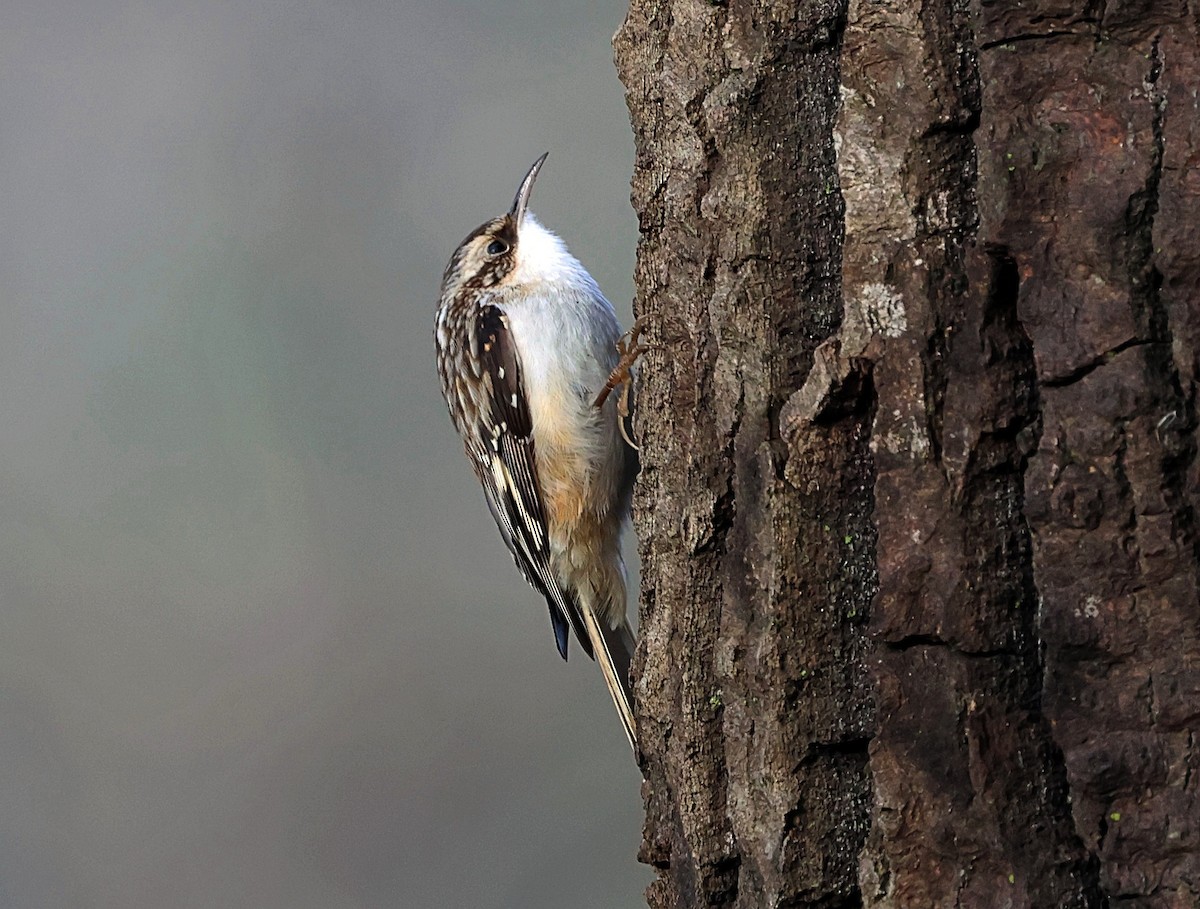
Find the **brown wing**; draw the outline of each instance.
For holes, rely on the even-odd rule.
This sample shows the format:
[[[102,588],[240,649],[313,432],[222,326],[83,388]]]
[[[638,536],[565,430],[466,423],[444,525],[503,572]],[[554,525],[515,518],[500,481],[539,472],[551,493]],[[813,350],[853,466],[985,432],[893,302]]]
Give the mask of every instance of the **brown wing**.
[[[592,650],[575,597],[563,589],[551,565],[546,520],[538,485],[531,417],[523,384],[520,363],[504,312],[493,305],[480,310],[471,339],[489,390],[486,405],[480,409],[476,449],[470,452],[474,467],[484,488],[490,510],[510,551],[527,581],[547,599],[559,654],[566,660],[569,625],[585,650],[592,657]]]

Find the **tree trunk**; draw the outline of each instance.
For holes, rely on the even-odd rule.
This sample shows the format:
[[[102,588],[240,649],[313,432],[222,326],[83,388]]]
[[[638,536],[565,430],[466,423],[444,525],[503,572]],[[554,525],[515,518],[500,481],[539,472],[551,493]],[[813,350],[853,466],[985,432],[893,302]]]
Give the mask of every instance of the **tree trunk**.
[[[1200,334],[1200,19],[1185,4],[1099,2],[1074,10],[1047,0],[1012,3],[636,0],[614,42],[638,144],[632,198],[640,220],[636,311],[650,322],[638,405],[643,465],[635,505],[643,568],[637,692],[647,814],[642,859],[658,869],[650,907],[1200,907],[1200,562],[1196,396]]]

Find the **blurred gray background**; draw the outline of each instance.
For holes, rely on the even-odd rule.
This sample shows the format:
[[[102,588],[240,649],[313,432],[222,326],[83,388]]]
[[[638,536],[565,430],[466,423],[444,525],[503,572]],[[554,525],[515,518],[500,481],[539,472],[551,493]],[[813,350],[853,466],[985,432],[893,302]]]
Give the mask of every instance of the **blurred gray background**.
[[[454,245],[480,222],[505,210],[529,163],[550,150],[532,207],[580,256],[628,322],[636,223],[627,198],[633,144],[608,42],[625,11],[622,0],[419,2],[93,0],[6,3],[0,13],[0,789],[0,907],[250,907],[637,907],[650,872],[636,863],[641,814],[638,774],[594,665],[579,656],[564,666],[556,655],[545,607],[523,583],[495,531],[437,392],[431,331],[441,271]]]

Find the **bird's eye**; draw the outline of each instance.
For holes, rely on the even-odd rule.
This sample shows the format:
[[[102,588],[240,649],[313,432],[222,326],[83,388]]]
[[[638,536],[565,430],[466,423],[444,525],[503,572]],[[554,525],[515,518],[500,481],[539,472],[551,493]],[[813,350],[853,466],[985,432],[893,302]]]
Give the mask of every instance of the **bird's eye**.
[[[494,239],[488,245],[486,249],[487,254],[493,256],[500,255],[508,251],[509,245],[502,240]]]

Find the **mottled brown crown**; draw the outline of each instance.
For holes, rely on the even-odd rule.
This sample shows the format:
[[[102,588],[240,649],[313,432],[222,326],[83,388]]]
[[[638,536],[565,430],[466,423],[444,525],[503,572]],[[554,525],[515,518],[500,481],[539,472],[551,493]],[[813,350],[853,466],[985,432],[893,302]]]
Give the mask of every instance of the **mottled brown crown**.
[[[442,298],[459,296],[463,293],[496,286],[516,265],[517,229],[512,216],[507,214],[481,225],[463,240],[453,254],[444,272],[442,286]]]

